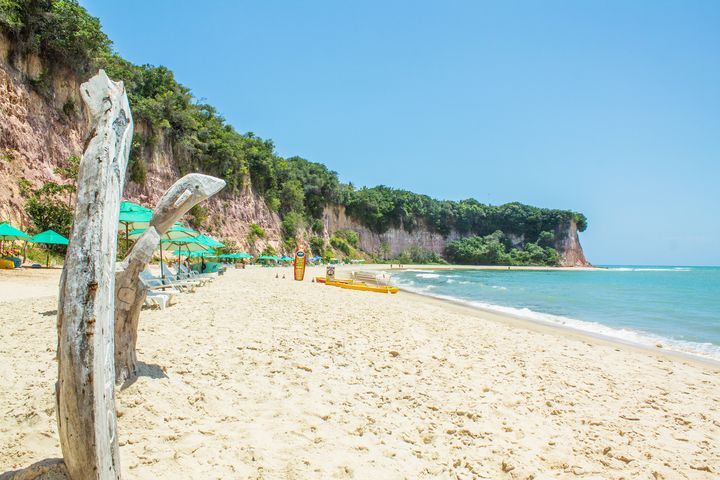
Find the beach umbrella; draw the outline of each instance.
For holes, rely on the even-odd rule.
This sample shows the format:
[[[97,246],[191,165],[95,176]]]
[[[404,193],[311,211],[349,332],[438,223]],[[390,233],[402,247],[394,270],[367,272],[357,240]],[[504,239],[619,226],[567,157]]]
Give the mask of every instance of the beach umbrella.
[[[161,237],[160,248],[161,276],[164,280],[164,275],[162,266],[163,262],[163,243],[168,243],[165,241],[171,241],[184,239],[198,236],[200,232],[176,224],[176,225],[167,230]],[[144,233],[145,229],[139,229],[129,232],[128,238],[137,239]],[[209,248],[203,248],[203,250],[207,250]]]
[[[161,245],[165,243],[176,247],[180,250],[185,249],[188,254],[192,252],[206,253],[210,252],[213,254],[215,253],[207,241],[199,236],[195,237],[191,237],[174,239],[165,239],[161,240]],[[204,255],[198,255],[203,259]],[[204,265],[204,259],[202,263]]]
[[[123,201],[120,205],[120,212],[152,212],[152,210],[148,208],[130,201]]]
[[[69,240],[65,237],[52,230],[48,230],[32,237],[29,241],[35,243],[51,244],[60,245],[68,245]],[[47,253],[46,266],[49,267],[49,250]]]
[[[199,240],[203,242],[207,245],[214,248],[218,247],[222,247],[226,246],[222,243],[211,237],[202,234],[195,237]]]
[[[279,258],[279,261],[292,261],[293,259],[287,256],[282,256],[284,257]]]
[[[4,241],[9,240],[13,241],[16,240],[20,240],[29,241],[31,237],[25,233],[13,227],[9,223],[0,224],[0,240]]]
[[[25,233],[12,227],[9,223],[0,224],[0,249],[2,249],[4,245],[4,241],[8,240],[12,241],[19,240],[28,241],[31,237]]]
[[[129,232],[141,229],[146,229],[149,225],[152,218],[152,211],[122,211],[121,209],[119,216],[119,230],[125,233],[126,247],[126,252],[129,248]]]
[[[171,253],[175,254],[173,255],[180,256],[184,255],[192,258],[199,257],[205,257],[216,256],[215,252],[212,250],[202,251],[200,250],[190,251],[177,250]]]
[[[193,237],[197,237],[200,233],[192,229],[177,224],[172,227],[166,231],[166,233],[162,235],[162,240],[172,240]],[[129,232],[129,238],[135,240],[139,238],[145,231],[145,228],[141,229],[137,229]]]
[[[177,247],[179,251],[183,249],[187,252],[206,252],[211,250],[211,247],[202,241],[198,241],[198,237],[186,237],[188,238],[168,239],[162,239],[160,243],[172,246]]]

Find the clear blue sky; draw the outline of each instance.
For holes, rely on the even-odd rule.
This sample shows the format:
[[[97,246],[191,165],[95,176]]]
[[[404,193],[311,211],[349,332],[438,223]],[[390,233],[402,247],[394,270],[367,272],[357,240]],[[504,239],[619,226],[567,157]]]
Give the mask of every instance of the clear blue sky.
[[[494,205],[515,200],[538,206],[579,210],[589,217],[589,229],[580,237],[589,259],[596,264],[720,264],[720,1],[659,1],[355,2],[123,0],[80,0],[98,18],[120,54],[133,62],[168,65],[196,96],[212,104],[241,132],[250,131],[274,141],[281,156],[297,155],[325,164],[356,186],[384,184],[447,199],[475,198]]]

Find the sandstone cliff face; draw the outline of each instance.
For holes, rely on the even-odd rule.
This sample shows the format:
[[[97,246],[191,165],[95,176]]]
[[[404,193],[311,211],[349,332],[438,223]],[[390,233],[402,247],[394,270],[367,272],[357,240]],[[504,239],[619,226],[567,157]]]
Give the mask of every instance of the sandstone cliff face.
[[[54,168],[69,156],[80,153],[84,136],[85,122],[79,97],[79,83],[70,75],[61,73],[45,80],[49,89],[54,92],[50,101],[38,94],[30,82],[42,79],[43,66],[38,57],[20,58],[14,55],[8,39],[0,33],[0,186],[0,219],[10,221],[15,225],[25,228],[29,226],[24,210],[25,199],[21,196],[20,180],[26,180],[33,189],[50,180],[59,180],[53,172]],[[73,105],[73,112],[66,108],[69,114],[63,112],[63,105]]]
[[[448,242],[461,238],[457,231],[453,231],[446,237],[426,229],[418,229],[412,232],[408,232],[401,228],[390,228],[387,232],[380,234],[371,231],[346,214],[345,207],[340,205],[333,205],[325,208],[323,218],[325,229],[325,233],[328,237],[340,230],[354,230],[359,234],[360,248],[365,251],[380,255],[384,253],[395,257],[410,246],[417,246],[442,256]],[[566,225],[558,226],[555,233],[556,237],[555,247],[561,255],[562,266],[575,267],[581,267],[590,266],[585,257],[579,241],[576,223],[573,221]],[[516,246],[522,246],[525,239],[521,236],[508,235],[512,244]]]
[[[26,199],[21,193],[20,180],[34,190],[47,181],[61,181],[52,170],[70,156],[82,154],[87,129],[84,108],[79,95],[80,80],[69,72],[55,71],[50,76],[38,56],[23,57],[13,52],[12,44],[0,32],[0,186],[0,221],[8,221],[25,230],[32,226],[24,210]],[[208,213],[207,231],[219,239],[233,239],[241,249],[257,254],[269,245],[281,252],[281,220],[253,190],[249,182],[237,193],[222,192],[207,203]],[[456,231],[446,237],[422,228],[409,233],[401,228],[393,228],[382,234],[376,234],[347,215],[343,206],[328,205],[323,214],[325,240],[339,230],[351,229],[359,233],[361,249],[369,253],[397,255],[412,245],[442,255],[448,241],[461,238]],[[127,179],[123,198],[153,207],[164,191],[178,179],[180,174],[173,144],[170,138],[161,132],[150,132],[142,122],[136,122],[136,133],[143,138],[155,138],[152,146],[144,146],[143,156],[147,171],[146,181],[142,186]],[[556,246],[566,266],[588,266],[579,242],[575,222],[556,230]],[[249,244],[247,239],[250,223],[256,223],[265,230],[267,237]],[[522,245],[524,238],[510,237],[513,244]],[[299,232],[304,241],[311,235],[307,232]]]
[[[576,222],[573,221],[566,225],[559,226],[555,233],[555,248],[561,255],[562,260],[561,262],[562,266],[571,267],[587,267],[592,266],[585,257],[582,247],[579,241],[577,226]]]
[[[346,214],[345,207],[341,205],[332,205],[325,208],[323,219],[326,234],[328,237],[340,230],[353,230],[358,233],[360,241],[360,248],[364,251],[380,255],[384,252],[392,256],[398,255],[404,250],[411,246],[417,246],[440,255],[444,253],[445,246],[448,241],[460,238],[457,233],[453,232],[446,238],[439,234],[425,229],[417,229],[411,233],[399,228],[390,228],[387,232],[380,234],[373,232],[366,227],[360,224]]]

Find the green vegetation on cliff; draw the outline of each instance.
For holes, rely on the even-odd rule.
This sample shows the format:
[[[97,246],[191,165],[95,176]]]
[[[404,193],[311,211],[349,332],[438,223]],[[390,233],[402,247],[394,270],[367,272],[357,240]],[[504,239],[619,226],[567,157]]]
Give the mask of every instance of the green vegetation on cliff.
[[[0,29],[12,38],[18,55],[32,53],[42,57],[46,69],[40,77],[50,75],[55,67],[72,70],[84,79],[98,68],[104,68],[111,78],[124,81],[137,127],[130,160],[130,180],[143,184],[147,174],[145,155],[154,150],[161,139],[169,139],[181,173],[196,171],[219,176],[227,182],[226,192],[235,193],[250,185],[265,198],[267,205],[281,216],[284,245],[288,248],[295,246],[300,231],[310,231],[317,235],[323,232],[322,214],[325,204],[344,204],[349,215],[374,232],[383,233],[392,228],[402,228],[408,231],[425,228],[445,236],[454,232],[469,237],[449,244],[447,254],[450,259],[462,263],[557,263],[557,254],[548,240],[556,230],[574,220],[582,232],[588,224],[583,214],[568,211],[543,209],[516,203],[497,206],[485,205],[471,199],[460,201],[440,201],[427,196],[383,186],[358,189],[339,183],[337,174],[323,165],[298,157],[284,158],[276,154],[273,142],[250,133],[242,134],[235,131],[212,106],[196,101],[189,89],[175,80],[173,72],[163,66],[135,65],[123,59],[112,50],[112,43],[102,31],[100,23],[74,0],[0,0]],[[330,244],[343,253],[354,252],[357,246],[351,237],[335,234]],[[523,249],[512,248],[507,235],[521,236]],[[200,224],[207,217],[206,213],[198,209],[192,218]],[[42,93],[43,78],[33,79]],[[326,247],[314,240],[318,250]],[[261,237],[258,231],[252,239]]]

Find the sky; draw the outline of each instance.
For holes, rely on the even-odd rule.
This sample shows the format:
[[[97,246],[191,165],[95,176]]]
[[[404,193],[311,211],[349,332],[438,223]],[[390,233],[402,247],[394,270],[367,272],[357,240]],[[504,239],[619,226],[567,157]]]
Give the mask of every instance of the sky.
[[[474,197],[484,203],[500,204],[512,201],[584,212],[590,225],[580,238],[588,259],[595,264],[720,265],[720,1],[456,1],[438,2],[410,1],[376,2],[298,1],[79,0],[100,21],[118,53],[136,64],[166,65],[200,100],[212,104],[238,130],[273,139],[279,154],[323,163],[356,186],[388,185],[451,200]]]

